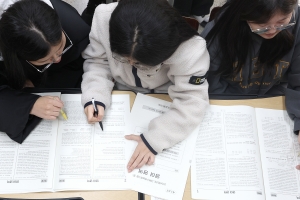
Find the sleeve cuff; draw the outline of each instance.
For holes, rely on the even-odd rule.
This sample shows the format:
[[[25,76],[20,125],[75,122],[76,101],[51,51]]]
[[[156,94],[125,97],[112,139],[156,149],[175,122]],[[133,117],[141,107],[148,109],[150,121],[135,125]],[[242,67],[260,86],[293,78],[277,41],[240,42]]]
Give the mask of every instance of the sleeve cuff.
[[[104,109],[105,111],[105,104],[104,104],[101,102],[95,101],[95,104],[98,105],[102,106]],[[84,108],[85,108],[90,105],[92,105],[92,101],[87,102],[84,106]]]
[[[0,86],[0,92],[1,96],[0,101],[0,109],[2,114],[0,116],[0,131],[5,133],[13,140],[21,144],[27,137],[33,129],[37,126],[41,119],[37,117],[29,114],[35,103],[40,96],[23,92],[22,91],[14,90],[6,86]],[[7,116],[6,113],[11,113]],[[17,118],[14,116],[18,116]]]
[[[35,128],[42,120],[42,119],[36,116],[32,116],[32,114],[29,118],[28,123],[27,123],[25,128],[24,129],[21,134],[19,134],[15,137],[8,136],[11,138],[11,139],[20,144],[22,144],[24,141]]]
[[[142,133],[140,136],[143,141],[149,150],[155,155],[157,155],[157,152],[152,148],[143,135]]]

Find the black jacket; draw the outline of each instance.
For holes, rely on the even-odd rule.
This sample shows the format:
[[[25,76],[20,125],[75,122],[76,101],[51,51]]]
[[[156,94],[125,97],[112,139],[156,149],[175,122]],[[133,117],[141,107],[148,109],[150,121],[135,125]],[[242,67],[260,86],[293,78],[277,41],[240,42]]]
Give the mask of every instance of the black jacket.
[[[22,60],[27,78],[31,80],[34,83],[35,87],[74,87],[80,83],[83,70],[82,69],[83,60],[81,57],[81,53],[89,43],[89,36],[90,28],[80,16],[76,10],[68,4],[60,0],[50,0],[59,17],[63,29],[74,45],[62,56],[61,62],[52,64],[46,72],[42,74],[38,72],[26,62]],[[3,62],[0,62],[0,131],[5,133],[13,140],[19,143],[22,143],[33,129],[42,119],[29,114],[32,108],[39,96],[11,89],[7,85],[7,81]],[[67,38],[66,46],[70,44]]]

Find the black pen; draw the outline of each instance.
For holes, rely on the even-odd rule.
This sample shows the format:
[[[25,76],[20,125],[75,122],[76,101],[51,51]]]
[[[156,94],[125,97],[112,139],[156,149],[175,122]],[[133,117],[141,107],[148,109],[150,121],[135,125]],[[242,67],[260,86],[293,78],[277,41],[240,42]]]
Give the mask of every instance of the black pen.
[[[94,109],[93,117],[94,115],[94,117],[98,117],[98,110],[96,105],[95,102],[94,98],[92,98],[92,102]],[[102,121],[99,121],[99,124],[103,132],[103,126]]]

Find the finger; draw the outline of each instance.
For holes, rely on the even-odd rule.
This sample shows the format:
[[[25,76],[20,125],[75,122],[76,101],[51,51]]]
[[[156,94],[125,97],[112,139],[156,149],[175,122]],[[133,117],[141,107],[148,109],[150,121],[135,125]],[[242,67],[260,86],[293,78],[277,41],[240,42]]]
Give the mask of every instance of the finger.
[[[127,165],[128,172],[130,172],[135,168],[131,166],[133,165],[133,164],[137,158],[139,154],[139,151],[135,150],[129,161]]]
[[[53,100],[52,99],[50,103],[54,106],[60,109],[63,107],[63,103],[60,101],[58,101],[54,99]]]
[[[94,116],[94,110],[92,105],[88,105],[90,106],[86,107],[87,109],[87,118],[89,123],[94,123],[99,121],[96,120],[99,120],[95,117]]]
[[[96,117],[97,121],[98,122],[102,121],[103,117],[104,116],[98,115],[97,119]]]
[[[96,118],[97,121],[102,121],[103,117],[103,115],[98,115]]]
[[[60,112],[61,108],[55,107],[57,106],[52,105],[50,109],[51,112]]]
[[[49,99],[50,100],[55,100],[56,96],[43,96]]]
[[[155,160],[155,155],[150,155],[150,158],[149,156],[148,160],[146,164],[149,165],[153,165]]]
[[[51,120],[56,120],[57,118],[57,117],[49,115],[46,116],[42,118],[44,119]]]
[[[150,156],[149,155],[145,155],[140,162],[139,164],[138,162],[138,166],[137,164],[136,168],[140,168],[146,164],[147,163]]]
[[[63,103],[61,99],[58,97],[56,96],[55,95],[53,99],[59,102]]]
[[[99,121],[103,121],[102,120],[104,116],[104,108],[101,106],[97,105],[98,111],[98,116],[97,118]]]
[[[60,110],[58,111],[52,111],[51,116],[58,117],[60,114]]]
[[[296,168],[298,170],[300,170],[300,165],[297,165]]]
[[[133,140],[138,142],[139,140],[140,142],[140,136],[131,134],[132,135],[125,135],[125,138],[128,140]]]
[[[141,163],[143,158],[144,158],[144,155],[139,154],[131,165],[128,170],[129,173],[133,171],[133,170],[137,168],[137,166]]]
[[[53,111],[51,108],[50,110],[46,110],[44,113],[45,117],[47,117],[52,116],[56,118],[58,115],[59,117],[60,110],[58,111]]]
[[[43,96],[46,97],[49,99],[54,99],[54,96]]]

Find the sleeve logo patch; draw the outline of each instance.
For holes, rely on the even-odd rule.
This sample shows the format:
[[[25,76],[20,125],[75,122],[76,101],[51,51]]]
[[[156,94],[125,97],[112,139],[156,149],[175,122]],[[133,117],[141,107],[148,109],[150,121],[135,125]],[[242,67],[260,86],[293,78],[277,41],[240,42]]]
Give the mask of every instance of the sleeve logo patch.
[[[200,85],[204,83],[206,79],[206,77],[204,76],[192,76],[189,81],[190,84],[196,85]]]

